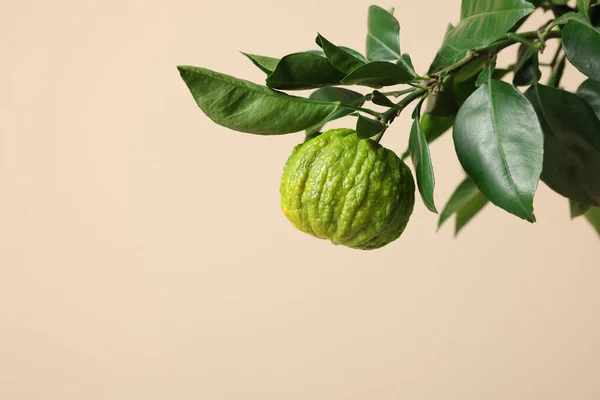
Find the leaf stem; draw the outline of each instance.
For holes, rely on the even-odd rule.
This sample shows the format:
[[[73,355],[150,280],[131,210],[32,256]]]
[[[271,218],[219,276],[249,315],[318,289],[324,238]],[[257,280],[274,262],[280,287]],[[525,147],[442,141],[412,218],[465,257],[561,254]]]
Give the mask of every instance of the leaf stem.
[[[441,77],[455,71],[460,68],[485,54],[496,53],[518,42],[513,39],[504,39],[491,44],[484,48],[469,51],[465,57],[454,64],[433,74],[434,76]],[[540,31],[531,31],[518,34],[525,39],[540,39]],[[543,33],[543,39],[560,38],[562,34],[560,31],[548,31]]]
[[[404,97],[401,101],[396,104],[396,107],[390,109],[383,113],[381,118],[384,123],[388,124],[392,122],[401,112],[405,108],[411,103],[427,94],[427,90],[418,88],[412,91],[408,96]]]
[[[413,92],[417,89],[415,88],[411,88],[407,89],[398,91],[386,92],[382,93],[383,95],[391,97],[396,97],[396,98],[402,95]]]
[[[360,107],[356,107],[348,104],[343,104],[344,107],[347,108],[357,111],[365,113],[376,117],[379,118],[382,116],[382,113],[372,110]]]

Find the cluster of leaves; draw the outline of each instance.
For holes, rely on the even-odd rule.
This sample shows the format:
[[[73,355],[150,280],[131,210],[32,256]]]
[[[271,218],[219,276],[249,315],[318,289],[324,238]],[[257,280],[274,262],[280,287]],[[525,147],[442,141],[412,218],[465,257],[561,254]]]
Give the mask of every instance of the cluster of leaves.
[[[412,115],[414,120],[405,157],[411,157],[421,198],[428,209],[437,213],[434,197],[435,178],[428,144],[452,128],[456,153],[467,175],[440,214],[439,226],[456,214],[456,233],[489,202],[527,221],[534,222],[533,201],[540,179],[556,192],[570,200],[572,218],[585,215],[600,234],[600,0],[579,0],[571,5],[566,0],[497,0],[493,1],[463,0],[460,20],[456,26],[449,25],[442,45],[426,74],[418,75],[409,56],[400,51],[400,25],[393,13],[376,6],[369,7],[366,54],[333,43],[320,34],[315,38],[319,49],[294,53],[278,58],[243,53],[266,75],[266,87],[199,67],[179,66],[181,75],[202,111],[216,123],[234,130],[261,135],[279,135],[306,130],[307,135],[318,134],[328,122],[347,116],[356,117],[356,134],[363,139],[379,140],[394,119],[413,101],[418,101]],[[559,87],[567,61],[589,78],[574,94]],[[520,26],[537,8],[553,17],[536,31],[519,33]],[[514,44],[520,45],[516,62],[506,68],[496,68],[497,53]],[[539,56],[551,39],[562,41],[550,63],[541,63]],[[282,91],[315,89],[308,98],[293,96]],[[550,80],[545,84],[540,83],[542,67],[550,68]],[[371,88],[367,94],[341,87],[351,85]],[[379,88],[406,84],[406,89],[382,92]],[[382,112],[365,107],[368,102],[387,108]],[[392,99],[403,96],[398,103]],[[528,87],[522,94],[520,87]]]

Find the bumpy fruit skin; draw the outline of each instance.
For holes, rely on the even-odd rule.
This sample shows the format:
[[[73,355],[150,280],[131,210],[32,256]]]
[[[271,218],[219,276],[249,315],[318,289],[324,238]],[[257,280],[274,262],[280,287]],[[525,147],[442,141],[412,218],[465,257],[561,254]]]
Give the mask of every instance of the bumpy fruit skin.
[[[380,248],[397,239],[403,232],[413,211],[415,199],[415,185],[409,168],[390,150],[371,140],[360,140],[352,129],[332,129],[295,147],[284,168],[280,189],[282,210],[291,223],[300,230],[319,238],[328,239],[333,243],[364,250]]]

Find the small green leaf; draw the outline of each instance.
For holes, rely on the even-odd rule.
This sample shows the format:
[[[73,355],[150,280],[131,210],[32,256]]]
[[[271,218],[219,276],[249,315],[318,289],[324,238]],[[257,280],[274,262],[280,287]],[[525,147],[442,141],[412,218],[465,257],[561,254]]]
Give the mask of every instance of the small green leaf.
[[[389,98],[380,92],[376,90],[372,92],[372,102],[377,105],[379,105],[385,107],[393,108],[396,107],[396,104],[392,102]]]
[[[501,68],[496,68],[492,76],[492,79],[502,80],[503,78],[511,72],[513,72],[509,69]]]
[[[353,112],[353,108],[362,106],[365,101],[365,95],[344,88],[332,87],[316,89],[309,97],[309,99],[320,102],[338,102],[353,107],[349,108],[341,107],[314,126],[307,129],[307,134],[312,134],[321,130],[325,124],[334,120],[347,116]]]
[[[463,226],[489,201],[485,197],[479,190],[471,178],[466,177],[451,196],[440,216],[438,223],[438,231],[446,220],[455,214],[461,215],[461,223],[459,228],[458,219],[455,233],[458,233]],[[480,207],[478,205],[482,203],[482,199],[484,204]]]
[[[374,5],[369,7],[368,16],[367,53],[367,59],[374,61],[395,61],[401,59],[400,42],[400,25],[397,19],[391,13],[380,7]]]
[[[477,79],[475,84],[476,88],[488,82],[492,77],[495,70],[496,64],[496,57],[494,57],[494,58],[490,60],[488,64],[480,74]]]
[[[600,235],[600,208],[596,207],[592,207],[592,208],[584,214],[586,218],[591,224],[599,235]]]
[[[492,80],[479,88],[463,105],[459,111],[454,126],[454,141],[457,154],[462,166],[480,190],[492,203],[505,210],[530,222],[536,222],[533,210],[533,199],[542,169],[543,143],[543,134],[533,107],[525,97],[510,84],[497,80]]]
[[[417,75],[411,58],[409,54],[405,53],[406,54],[402,54],[402,59],[396,63],[401,63],[405,65],[412,73],[415,77]]]
[[[339,47],[336,46],[330,42],[320,34],[317,35],[316,42],[322,48],[328,60],[335,68],[344,73],[347,74],[365,64],[365,62],[357,58],[353,55]]]
[[[446,132],[452,127],[455,120],[455,116],[443,116],[433,115],[427,112],[423,114],[421,121],[421,125],[427,141],[427,143],[431,143],[441,136]],[[409,157],[410,153],[408,149],[401,155],[403,160]]]
[[[483,57],[473,61],[457,72],[452,82],[453,90],[457,105],[459,108],[477,88],[475,85],[479,75],[486,66],[487,60]]]
[[[563,45],[568,59],[577,69],[587,76],[596,80],[600,80],[600,30],[592,26],[589,22],[578,19],[571,19],[565,26],[563,30]]]
[[[457,211],[456,216],[455,237],[490,201],[479,191],[473,198],[472,200],[465,204],[462,208]]]
[[[560,16],[553,21],[552,26],[564,25],[565,24],[571,20],[571,19],[578,18],[578,14],[575,12],[568,12]]]
[[[451,30],[447,32],[445,40],[430,69],[430,73],[436,72],[457,62],[466,56],[469,50],[482,48],[500,39],[520,20],[534,11],[535,7],[526,0],[496,0],[492,1],[470,0],[462,0],[461,21]]]
[[[342,79],[342,83],[346,85],[362,85],[377,88],[405,83],[410,81],[413,77],[410,73],[404,66],[383,61],[374,61],[358,68]]]
[[[438,213],[434,203],[434,190],[435,182],[434,173],[427,141],[420,122],[419,110],[420,106],[416,107],[416,117],[413,122],[409,142],[409,150],[415,171],[418,188],[425,206],[432,212]]]
[[[518,86],[529,86],[540,80],[542,75],[539,68],[538,53],[538,49],[533,47],[529,47],[522,45],[519,49],[517,62],[515,68],[515,72],[513,80],[513,85]]]
[[[551,3],[555,5],[565,5],[567,4],[569,0],[551,0]]]
[[[276,89],[287,90],[292,90],[309,89],[339,84],[343,78],[344,74],[331,65],[327,58],[314,54],[303,52],[288,55],[282,58],[273,72],[268,77],[266,82],[268,86]]]
[[[544,165],[541,179],[554,191],[568,198],[584,204],[600,206],[600,142],[600,122],[589,105],[580,97],[570,92],[538,84],[530,88],[525,94],[534,107],[541,123],[544,134]]]
[[[357,136],[362,139],[367,139],[377,135],[385,131],[386,127],[379,121],[359,115],[358,118],[356,129]]]
[[[577,95],[582,98],[590,105],[596,115],[600,120],[600,82],[592,79],[588,79],[581,84],[577,90]]]
[[[251,54],[242,52],[242,54],[252,61],[252,63],[260,69],[267,74],[271,74],[275,69],[280,60],[281,59]]]
[[[580,12],[581,12],[591,21],[590,15],[589,10],[590,12],[590,7],[592,0],[577,0],[577,5]]]
[[[343,108],[339,103],[325,102],[320,102],[292,96],[243,80],[202,68],[189,66],[178,66],[180,74],[200,108],[211,120],[218,124],[237,131],[266,135],[276,135],[297,132],[313,126]]]
[[[572,200],[569,200],[570,206],[570,211],[571,219],[573,219],[585,214],[591,207],[592,206],[582,204]]]

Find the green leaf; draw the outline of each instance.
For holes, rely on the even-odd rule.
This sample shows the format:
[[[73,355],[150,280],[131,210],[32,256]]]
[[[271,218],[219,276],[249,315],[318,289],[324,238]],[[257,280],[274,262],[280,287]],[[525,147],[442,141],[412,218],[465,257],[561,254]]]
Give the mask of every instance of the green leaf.
[[[385,131],[386,128],[387,127],[380,122],[376,120],[359,115],[356,128],[356,133],[359,138],[363,139],[367,139]]]
[[[366,100],[364,95],[362,94],[348,89],[336,87],[328,87],[315,90],[309,97],[310,99],[321,102],[338,102],[356,107],[361,107]]]
[[[496,57],[494,57],[494,58],[490,60],[488,64],[480,74],[477,79],[475,85],[477,87],[478,87],[489,81],[492,77],[495,70],[496,64]]]
[[[339,48],[343,50],[349,54],[360,60],[364,63],[368,63],[369,62],[366,58],[366,57],[356,50],[353,49],[348,47],[343,46],[339,46]]]
[[[552,0],[551,3],[555,5],[565,5],[567,4],[569,0]]]
[[[578,19],[571,19],[565,26],[563,30],[563,45],[568,59],[577,69],[587,76],[596,80],[600,80],[600,30],[592,26],[589,22]]]
[[[420,122],[420,104],[416,109],[416,115],[412,127],[409,142],[409,149],[417,180],[417,185],[423,201],[426,207],[432,212],[438,213],[434,203],[434,190],[435,182],[434,173],[427,141]]]
[[[471,178],[466,177],[451,196],[445,207],[443,209],[438,222],[438,231],[446,220],[456,213],[457,215],[457,223],[455,233],[459,232],[473,216],[479,212],[488,201],[486,197],[481,193]],[[460,225],[458,224],[460,215]]]
[[[493,203],[503,209],[530,222],[536,222],[533,210],[533,199],[542,169],[543,143],[543,135],[533,107],[525,97],[510,84],[497,80],[491,80],[476,91],[463,105],[459,111],[454,126],[454,139],[457,155],[463,167],[482,193]]]
[[[343,78],[344,74],[331,65],[327,58],[314,54],[303,52],[288,55],[282,58],[273,72],[268,77],[266,82],[268,86],[276,89],[287,90],[292,90],[309,89],[339,84]]]
[[[413,77],[410,73],[404,66],[383,61],[374,61],[358,68],[345,77],[342,81],[343,84],[350,85],[362,85],[377,88],[405,83],[410,81]]]
[[[569,200],[570,206],[570,211],[571,219],[573,219],[585,214],[591,207],[592,206],[582,204],[572,200]]]
[[[478,192],[471,201],[470,201],[456,213],[456,218],[455,237],[468,223],[488,204],[489,200],[480,192]]]
[[[482,48],[500,39],[520,20],[534,11],[535,7],[530,3],[524,0],[496,0],[492,1],[470,0],[462,0],[461,21],[451,30],[447,33],[446,38],[430,69],[430,73],[436,72],[457,62],[466,56],[469,50]]]
[[[267,74],[271,74],[275,69],[280,60],[281,59],[251,54],[242,52],[242,54],[252,61],[252,63],[260,69]]]
[[[526,96],[532,103],[538,115],[544,134],[544,165],[541,179],[554,191],[568,198],[584,204],[600,206],[600,146],[600,122],[589,105],[581,98],[574,94],[563,90],[541,85],[535,85],[526,92]]]
[[[423,131],[426,138],[427,143],[431,143],[441,136],[452,127],[455,120],[455,116],[441,116],[433,115],[427,112],[422,115],[421,120],[421,126]],[[410,152],[408,149],[401,155],[403,160],[410,156]]]
[[[564,25],[572,19],[576,18],[580,18],[576,12],[568,12],[560,16],[553,21],[552,26]]]
[[[589,11],[590,11],[591,0],[577,0],[577,4],[578,8],[586,17],[587,19],[591,21],[590,15]]]
[[[588,79],[581,84],[577,90],[577,95],[582,98],[590,105],[596,115],[600,120],[600,82],[592,79]]]
[[[586,218],[591,224],[595,229],[598,234],[600,235],[600,208],[596,207],[594,207],[587,211],[585,215]]]
[[[380,92],[376,90],[372,92],[372,102],[377,105],[383,106],[384,107],[395,108],[396,104],[392,102],[389,98]]]
[[[453,90],[457,105],[459,108],[477,88],[476,83],[478,77],[485,67],[487,62],[486,58],[480,58],[473,61],[464,67],[455,74],[452,82]]]
[[[339,47],[336,46],[330,42],[319,33],[316,39],[317,44],[321,47],[330,63],[337,69],[345,74],[347,74],[359,67],[366,64],[365,62]]]
[[[406,54],[402,54],[402,58],[401,60],[396,63],[399,63],[405,65],[412,73],[415,77],[417,75],[411,58],[409,54],[405,53]]]
[[[538,49],[521,45],[519,49],[517,62],[515,68],[515,72],[513,80],[513,85],[518,86],[529,86],[540,80],[542,75],[539,68]]]
[[[314,126],[307,129],[307,134],[312,134],[321,130],[325,124],[334,120],[347,116],[353,112],[353,108],[362,106],[365,102],[365,98],[363,94],[343,88],[333,87],[328,87],[315,90],[309,97],[309,99],[320,102],[338,102],[353,107],[349,108],[341,107]]]
[[[455,116],[435,116],[425,112],[421,119],[421,124],[426,137],[428,143],[431,143],[438,138],[447,131],[453,126],[455,120]]]
[[[367,42],[366,46],[367,50],[367,59],[374,61],[390,61],[401,60],[400,41],[400,25],[397,19],[391,13],[380,7],[374,5],[369,7],[368,14],[368,27]]]
[[[273,135],[297,132],[313,126],[343,108],[339,103],[327,102],[320,102],[292,96],[243,80],[202,68],[189,66],[177,66],[182,78],[186,84],[201,110],[212,120],[218,124],[237,131],[266,135]]]

